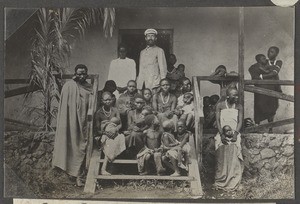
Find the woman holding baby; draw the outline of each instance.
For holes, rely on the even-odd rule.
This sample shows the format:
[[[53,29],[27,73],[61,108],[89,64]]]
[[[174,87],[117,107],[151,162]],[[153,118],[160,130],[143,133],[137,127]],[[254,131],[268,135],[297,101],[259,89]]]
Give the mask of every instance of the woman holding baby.
[[[261,54],[256,55],[255,58],[257,62],[249,68],[249,72],[253,80],[279,80],[279,73],[281,69],[283,62],[277,59],[279,52],[279,48],[274,46],[273,46],[268,49],[268,60],[265,55]],[[254,120],[256,124],[260,124],[263,120],[268,120],[268,122],[273,122],[277,110],[279,106],[279,102],[278,98],[261,94],[255,93],[254,96]],[[256,87],[267,89],[279,92],[282,92],[280,85],[276,84],[257,84]],[[272,127],[269,130],[270,134],[272,131]]]
[[[216,165],[215,183],[214,185],[217,189],[230,190],[235,190],[238,186],[241,181],[243,170],[243,159],[241,151],[241,140],[240,131],[242,127],[243,115],[243,107],[237,103],[238,99],[238,92],[236,88],[230,88],[226,90],[226,100],[219,103],[216,108],[216,120],[218,129],[218,133],[215,138],[216,160],[217,160]]]
[[[109,92],[104,92],[102,95],[102,105],[96,113],[95,117],[97,132],[97,137],[95,138],[98,142],[101,138],[101,147],[105,155],[103,164],[101,170],[101,175],[110,175],[110,173],[106,171],[107,164],[112,161],[120,154],[126,149],[125,142],[125,137],[123,134],[119,134],[120,128],[121,130],[122,124],[120,118],[120,114],[117,108],[113,106],[112,102],[113,102],[112,94]]]

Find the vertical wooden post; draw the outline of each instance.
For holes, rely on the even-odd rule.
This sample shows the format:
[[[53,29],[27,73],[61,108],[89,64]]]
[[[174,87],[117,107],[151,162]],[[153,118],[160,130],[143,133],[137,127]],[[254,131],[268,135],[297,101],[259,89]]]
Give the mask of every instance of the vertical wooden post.
[[[98,85],[99,79],[99,75],[94,75],[93,79],[93,93],[90,95],[89,100],[89,106],[87,116],[87,141],[86,160],[86,168],[88,168],[90,163],[90,158],[91,160],[93,150],[93,146],[94,132],[93,133],[94,125],[94,114],[96,110],[97,102]]]
[[[200,91],[200,86],[198,82],[197,77],[194,76],[192,79],[194,88],[193,87],[194,95],[194,102],[195,120],[195,144],[196,156],[198,163],[200,169],[202,165],[202,137],[203,137],[202,133],[203,133],[201,124],[201,120],[200,120],[203,115],[201,100]]]
[[[238,64],[239,83],[239,102],[244,108],[244,7],[240,7],[239,10],[239,28],[238,45],[239,49]],[[242,114],[244,115],[244,110]]]

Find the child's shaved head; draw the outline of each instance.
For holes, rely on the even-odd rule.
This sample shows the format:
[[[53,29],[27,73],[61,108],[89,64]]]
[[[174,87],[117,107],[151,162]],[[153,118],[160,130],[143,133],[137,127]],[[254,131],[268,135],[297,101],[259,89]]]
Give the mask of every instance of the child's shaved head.
[[[169,131],[174,130],[175,129],[175,125],[174,125],[173,121],[169,120],[167,120],[163,122],[162,125],[163,129],[168,132]]]
[[[224,125],[226,126],[223,126],[222,130],[224,135],[228,137],[231,137],[232,135],[232,128],[228,125]]]
[[[267,62],[266,56],[263,54],[257,54],[255,57],[255,58],[257,62],[258,63],[262,64],[266,64]]]

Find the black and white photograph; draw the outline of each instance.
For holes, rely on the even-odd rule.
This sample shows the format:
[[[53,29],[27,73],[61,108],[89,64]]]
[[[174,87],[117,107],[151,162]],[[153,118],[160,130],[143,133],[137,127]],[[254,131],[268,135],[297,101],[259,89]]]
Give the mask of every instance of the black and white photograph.
[[[294,149],[294,130],[294,98],[295,6],[274,6],[240,7],[83,7],[5,8],[4,47],[4,170],[4,198],[46,199],[83,199],[92,200],[115,199],[130,199],[215,200],[295,200],[295,172]]]

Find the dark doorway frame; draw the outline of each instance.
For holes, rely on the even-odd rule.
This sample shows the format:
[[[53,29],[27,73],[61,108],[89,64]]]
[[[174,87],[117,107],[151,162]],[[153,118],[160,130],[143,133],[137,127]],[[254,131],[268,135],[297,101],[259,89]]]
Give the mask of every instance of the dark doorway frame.
[[[157,39],[157,45],[160,46],[160,44],[159,43],[163,36],[168,36],[168,41],[164,41],[167,42],[168,42],[168,50],[165,50],[166,58],[167,61],[168,59],[167,53],[169,53],[169,54],[173,53],[173,36],[174,30],[172,29],[156,29],[158,33]],[[143,28],[145,29],[118,29],[118,46],[120,43],[124,43],[123,38],[123,36],[128,35],[139,35],[144,36],[144,33],[147,28]],[[140,62],[136,61],[137,69],[137,75],[139,72],[139,63]],[[145,45],[142,47],[139,48],[141,49],[140,51],[146,47],[146,42]],[[116,48],[117,54],[118,57],[118,51]]]

